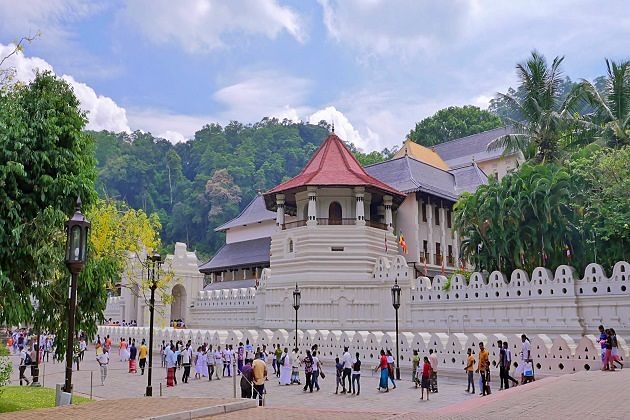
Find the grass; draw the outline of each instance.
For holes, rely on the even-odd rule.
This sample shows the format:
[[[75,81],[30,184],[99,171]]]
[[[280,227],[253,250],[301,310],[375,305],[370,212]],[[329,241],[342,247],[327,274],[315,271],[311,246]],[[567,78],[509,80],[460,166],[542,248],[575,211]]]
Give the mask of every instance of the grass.
[[[28,410],[40,408],[55,407],[55,390],[50,388],[41,387],[39,388],[27,386],[8,386],[0,389],[0,413]],[[87,398],[76,396],[73,396],[73,404],[81,404],[91,401]]]

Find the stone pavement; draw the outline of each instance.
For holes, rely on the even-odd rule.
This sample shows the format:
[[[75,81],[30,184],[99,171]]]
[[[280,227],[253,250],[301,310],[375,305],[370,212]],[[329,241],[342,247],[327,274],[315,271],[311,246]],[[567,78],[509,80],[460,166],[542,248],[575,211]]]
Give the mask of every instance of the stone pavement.
[[[329,367],[326,379],[320,380],[321,392],[304,393],[301,386],[280,386],[272,375],[267,383],[266,407],[262,409],[257,408],[224,415],[223,418],[256,419],[280,418],[285,419],[326,418],[351,419],[360,417],[364,420],[380,418],[411,419],[435,418],[458,419],[480,418],[489,419],[522,418],[558,419],[574,416],[614,419],[630,419],[630,399],[623,398],[630,382],[630,369],[613,372],[592,371],[542,379],[530,384],[499,392],[495,388],[491,397],[482,397],[465,393],[464,379],[440,378],[440,393],[431,395],[430,401],[420,401],[419,389],[415,389],[409,380],[399,382],[397,389],[386,393],[379,393],[376,389],[378,378],[368,370],[363,372],[361,396],[334,395],[335,376]],[[126,364],[113,357],[105,386],[101,386],[96,362],[91,358],[91,351],[82,366],[82,370],[73,374],[73,382],[77,392],[89,395],[90,385],[90,373],[88,369],[94,370],[93,396],[98,399],[117,399],[143,396],[146,385],[146,376],[127,374]],[[163,395],[170,396],[228,399],[233,397],[233,378],[224,378],[220,381],[196,380],[170,388],[162,387]],[[50,387],[63,382],[63,365],[49,363],[46,367],[45,385]],[[154,375],[153,394],[159,396],[159,383],[165,384],[165,369],[157,368]],[[146,397],[147,404],[160,399]],[[182,370],[177,370],[177,377],[181,379]],[[496,388],[499,383],[495,380],[491,387]],[[17,368],[14,376],[17,380]]]

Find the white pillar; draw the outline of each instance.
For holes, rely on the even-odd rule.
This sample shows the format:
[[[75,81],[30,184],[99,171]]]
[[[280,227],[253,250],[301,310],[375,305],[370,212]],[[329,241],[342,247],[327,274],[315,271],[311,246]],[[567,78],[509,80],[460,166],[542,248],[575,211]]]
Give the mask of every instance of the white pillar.
[[[385,210],[385,223],[388,229],[388,230],[393,231],[393,225],[392,204],[392,196],[388,195],[384,195],[383,199]]]
[[[364,197],[365,187],[355,187],[354,190],[355,194],[356,206],[356,225],[365,225],[365,216]]]
[[[317,187],[311,187],[307,187],[308,195],[308,215],[307,226],[313,226],[317,225]]]
[[[440,206],[440,216],[441,238],[441,253],[444,267],[448,266],[447,265],[446,259],[448,255],[448,247],[446,244],[446,209]]]
[[[285,195],[283,194],[277,194],[276,197],[277,210],[276,213],[276,223],[278,230],[282,230],[285,222]]]
[[[221,282],[225,281],[224,280],[224,271],[221,271]]]
[[[453,243],[454,253],[453,251],[455,262],[455,268],[460,268],[459,246],[459,237],[458,233],[455,229],[453,232],[454,236],[454,245]]]
[[[434,248],[433,233],[433,218],[434,212],[433,207],[430,203],[430,199],[428,199],[427,204],[427,216],[428,238],[428,246],[427,251],[429,254],[429,259],[428,264],[434,264],[434,259],[433,252]]]

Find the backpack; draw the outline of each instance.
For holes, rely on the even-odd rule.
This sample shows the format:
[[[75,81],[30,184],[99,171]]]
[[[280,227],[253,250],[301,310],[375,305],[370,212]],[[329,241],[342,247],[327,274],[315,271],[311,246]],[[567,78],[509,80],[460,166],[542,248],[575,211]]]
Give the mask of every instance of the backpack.
[[[24,364],[27,365],[31,365],[33,362],[31,357],[29,353],[26,353],[25,355]]]

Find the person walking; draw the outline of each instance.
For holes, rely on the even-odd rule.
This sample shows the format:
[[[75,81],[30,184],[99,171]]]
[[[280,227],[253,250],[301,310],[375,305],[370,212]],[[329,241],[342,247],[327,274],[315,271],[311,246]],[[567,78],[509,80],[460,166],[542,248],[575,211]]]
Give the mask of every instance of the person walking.
[[[277,347],[274,352],[276,359],[276,375],[279,379],[281,375],[280,360],[283,354],[283,352],[280,346],[280,344],[277,344]]]
[[[141,375],[144,375],[145,368],[146,366],[146,362],[148,351],[148,349],[145,343],[145,339],[142,339],[141,344],[139,348],[138,354],[139,362],[139,366],[141,370]]]
[[[268,374],[267,369],[267,365],[262,359],[262,355],[259,351],[256,355],[256,358],[252,364],[253,373],[253,377],[254,397],[258,396],[259,406],[263,406],[263,400],[265,392],[265,382]]]
[[[177,384],[176,380],[175,373],[177,362],[177,354],[175,345],[171,343],[171,346],[167,347],[165,352],[166,356],[167,380],[167,387],[173,387]]]
[[[379,364],[375,367],[374,371],[380,370],[380,374],[379,385],[377,389],[379,392],[382,388],[386,392],[388,392],[389,364],[388,366],[387,356],[384,350],[381,348],[380,355]]]
[[[505,371],[505,349],[504,351],[502,340],[497,340],[497,347],[499,351],[499,360],[497,361],[497,365],[499,368],[499,372],[500,386],[499,391],[502,391],[504,389],[504,385],[507,384],[507,379],[504,377],[506,376]],[[508,384],[505,389],[509,388]]]
[[[352,395],[360,395],[360,385],[361,365],[361,361],[359,357],[359,352],[356,352],[356,357],[353,361],[352,366]]]
[[[273,344],[272,347],[271,355],[272,359],[272,366],[274,373],[275,376],[277,377],[279,374],[277,366],[277,365],[276,344]]]
[[[241,374],[240,384],[241,390],[241,398],[253,398],[253,373],[252,362],[250,359],[246,359],[242,367]]]
[[[491,394],[489,382],[490,378],[490,374],[489,353],[485,348],[483,342],[479,342],[479,350],[480,348],[477,372],[479,372],[481,377],[482,391],[480,395],[485,396]]]
[[[424,392],[426,388],[426,397],[427,401],[429,400],[430,388],[431,369],[431,365],[428,357],[424,355],[421,377],[421,400],[425,399],[424,398]]]
[[[521,335],[522,345],[520,354],[521,358],[521,363],[518,367],[517,371],[521,373],[521,384],[525,383],[524,372],[526,363],[531,360],[533,366],[533,362],[531,359],[531,345],[530,341],[526,335],[524,334]]]
[[[430,348],[428,357],[431,365],[431,392],[438,393],[438,366],[439,360],[438,362],[437,352]]]
[[[109,353],[107,349],[104,349],[102,353],[100,353],[97,357],[97,361],[99,364],[100,371],[101,377],[101,385],[104,386],[104,383],[106,379],[108,372],[108,366],[110,358],[109,357]]]
[[[292,367],[292,360],[287,348],[285,347],[283,352],[280,357],[279,362],[280,367],[279,372],[280,370],[279,383],[281,385],[291,385]]]
[[[231,368],[233,354],[232,349],[232,345],[227,346],[227,344],[223,354],[224,363],[223,368],[223,376],[231,377],[232,375],[232,366]],[[225,373],[227,369],[227,376]]]
[[[323,375],[323,372],[321,370],[321,363],[318,357],[317,356],[317,351],[313,349],[312,353],[313,363],[313,372],[311,378],[312,384],[314,388],[318,391],[320,390],[320,387],[318,383],[319,375]]]
[[[349,352],[349,347],[345,346],[341,361],[343,365],[343,374],[342,379],[343,389],[342,394],[346,393],[346,387],[345,385],[347,377],[348,391],[351,391],[352,386],[351,382],[352,368],[352,358]]]
[[[84,356],[84,354],[87,348],[87,344],[86,341],[85,336],[81,336],[80,342],[79,345],[79,352],[80,350],[79,357],[79,358],[82,363]]]
[[[296,347],[293,351],[291,359],[292,364],[291,365],[292,370],[291,371],[291,384],[297,383],[295,384],[301,385],[301,383],[299,373],[299,367],[301,364],[301,360],[299,356],[299,351]]]
[[[128,373],[132,373],[136,374],[137,372],[137,359],[136,361],[137,353],[137,348],[135,345],[135,341],[136,340],[132,341],[131,346],[129,349],[129,359],[128,366],[129,368]]]
[[[221,374],[223,371],[223,357],[220,346],[217,346],[216,350],[214,351],[215,367],[215,379],[220,380],[221,378]]]
[[[509,388],[509,382],[511,381],[513,384],[513,386],[518,386],[518,381],[510,375],[510,371],[512,363],[512,354],[506,341],[503,344],[503,348],[505,352],[505,363],[504,367],[505,371],[505,389]]]
[[[606,345],[607,335],[605,331],[605,329],[603,325],[599,325],[598,329],[600,333],[599,337],[599,341],[601,349],[601,356],[602,370],[607,370],[607,368],[604,364],[606,353]]]
[[[620,368],[623,369],[624,365],[619,355],[619,349],[618,342],[615,330],[612,328],[610,328],[611,339],[612,345],[612,350],[611,355],[612,353],[611,366],[612,364],[613,368],[615,363],[619,364]]]
[[[412,363],[412,381],[417,389],[419,382],[418,372],[420,363],[420,357],[418,353],[418,350],[413,350]]]
[[[342,394],[346,393],[345,392],[344,384],[342,380],[344,366],[342,362],[341,363],[339,357],[335,357],[336,375],[336,389],[335,394],[338,394],[339,389],[339,385],[342,385]]]
[[[605,346],[605,354],[603,366],[605,367],[601,370],[607,370],[614,371],[615,369],[614,365],[612,362],[612,336],[609,328],[604,331],[606,335]]]
[[[471,392],[471,386],[472,388],[472,394],[475,394],[474,375],[474,365],[475,361],[472,353],[472,349],[468,347],[467,354],[467,363],[464,369],[467,375],[467,388],[466,392]]]
[[[206,352],[206,356],[208,373],[209,381],[211,381],[213,377],[215,369],[215,363],[216,363],[212,349],[212,345],[208,345],[210,346]]]
[[[388,375],[389,379],[392,383],[393,387],[393,389],[396,389],[396,385],[394,377],[395,370],[395,366],[394,362],[395,360],[392,354],[391,350],[387,350],[386,356],[387,354],[388,371]]]
[[[20,386],[22,386],[22,382],[25,381],[27,386],[30,385],[30,381],[26,378],[25,374],[27,366],[32,365],[32,360],[30,355],[28,351],[22,345],[18,346],[20,354],[19,374]]]
[[[313,370],[313,359],[311,353],[311,351],[307,349],[306,351],[306,355],[303,360],[305,371],[305,385],[303,389],[304,393],[308,389],[312,394],[313,390],[313,384],[312,380]]]
[[[182,383],[187,383],[190,375],[191,365],[192,354],[192,350],[189,343],[187,343],[186,346],[182,352],[182,363],[184,371],[182,377]]]
[[[240,374],[241,370],[243,366],[245,357],[245,350],[244,346],[242,342],[239,342],[239,344],[237,348],[237,374],[241,375]]]

